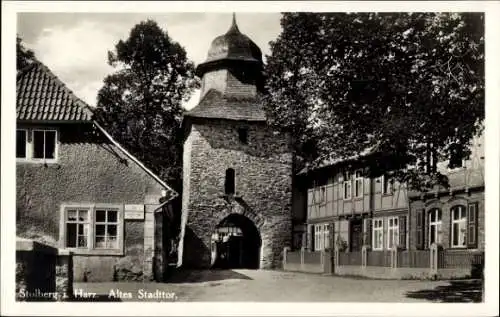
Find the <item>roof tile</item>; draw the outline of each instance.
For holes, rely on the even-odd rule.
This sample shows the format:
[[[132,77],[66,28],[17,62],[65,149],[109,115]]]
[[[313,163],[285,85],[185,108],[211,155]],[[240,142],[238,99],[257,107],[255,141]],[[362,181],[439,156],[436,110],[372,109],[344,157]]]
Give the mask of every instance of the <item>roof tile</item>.
[[[69,121],[90,121],[92,116],[85,103],[80,99],[44,65],[41,62],[37,61],[20,71],[17,77],[17,102],[16,109],[18,120],[33,120],[56,121],[64,120]]]

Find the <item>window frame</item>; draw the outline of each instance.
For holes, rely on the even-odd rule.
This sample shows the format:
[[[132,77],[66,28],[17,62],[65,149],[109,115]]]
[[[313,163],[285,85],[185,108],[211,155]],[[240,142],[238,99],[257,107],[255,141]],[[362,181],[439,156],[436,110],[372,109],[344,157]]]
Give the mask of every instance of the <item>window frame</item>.
[[[16,153],[16,161],[21,163],[44,164],[50,164],[59,163],[60,134],[59,128],[51,126],[33,126],[27,127],[25,126],[23,127],[16,128],[16,133],[18,129],[26,131],[26,158],[17,158],[17,150]],[[34,155],[35,150],[34,135],[36,131],[44,132],[44,157],[45,155],[45,146],[46,132],[55,132],[54,149],[54,158],[35,158]]]
[[[95,217],[93,225],[94,225],[94,248],[99,250],[104,249],[110,250],[118,249],[118,228],[119,224],[118,219],[118,210],[115,208],[95,208]],[[116,248],[111,248],[107,247],[110,237],[114,237],[116,240]],[[97,216],[97,211],[104,211],[105,218],[104,221],[98,221]],[[97,237],[104,238],[105,247],[98,247]],[[109,212],[116,212],[116,220],[113,222],[108,219],[109,215]],[[104,235],[97,235],[97,226],[104,226]],[[109,235],[109,228],[112,226],[116,226],[115,236]]]
[[[330,238],[329,240],[330,232],[330,227],[329,223],[318,223],[313,225],[314,235],[314,246],[313,251],[317,252],[327,250],[325,249],[330,248]]]
[[[433,208],[427,211],[428,218],[428,245],[430,246],[434,243],[439,244],[437,245],[442,244],[443,238],[443,234],[442,230],[443,226],[442,219],[442,210],[439,208]],[[435,241],[431,242],[431,237],[433,230],[435,233]],[[435,212],[437,213],[436,217],[432,217],[431,214],[433,213]]]
[[[362,198],[364,194],[364,181],[363,172],[360,170],[356,170],[354,174],[354,198]],[[359,194],[358,191],[358,183],[360,184],[359,187]],[[359,173],[359,177],[358,175]]]
[[[60,207],[59,240],[59,246],[71,251],[75,254],[80,255],[124,255],[124,208],[123,204],[93,203],[63,203]],[[95,246],[96,234],[96,210],[117,210],[117,248],[108,249],[106,248],[96,248]],[[88,210],[88,222],[89,226],[87,240],[87,248],[67,247],[66,239],[67,237],[67,220],[67,211],[72,209],[83,210]]]
[[[383,250],[384,248],[384,218],[380,217],[378,218],[373,218],[372,221],[372,250],[377,251]],[[380,232],[381,238],[380,246],[378,248],[378,241],[376,238],[377,234],[375,233]],[[375,225],[380,223],[380,226]]]
[[[44,129],[42,128],[35,128],[31,129],[31,141],[32,139],[31,145],[32,143],[31,157],[30,159],[35,162],[57,162],[58,158],[58,133],[57,129],[49,128]],[[43,145],[44,157],[42,158],[36,158],[34,157],[35,153],[35,147],[34,136],[35,132],[43,132],[44,137],[44,141]],[[46,156],[45,150],[46,138],[46,133],[48,132],[54,132],[55,134],[54,139],[55,137],[54,144],[54,158],[49,158],[48,160],[45,156]]]
[[[327,190],[326,185],[324,185],[319,187],[319,203],[317,203],[321,206],[326,205],[327,200],[326,202]]]
[[[348,171],[347,171],[343,173],[343,185],[342,189],[343,191],[343,195],[342,193],[343,200],[351,200],[352,198],[352,176],[350,172]],[[347,191],[346,190],[346,186],[348,186],[349,190],[348,192],[349,194],[348,198],[346,195]]]
[[[387,217],[387,233],[386,246],[388,250],[392,249],[391,242],[392,241],[393,242],[393,246],[398,246],[399,244],[399,216],[389,216],[391,217]],[[391,225],[391,219],[393,223],[392,227]]]
[[[66,208],[64,215],[64,226],[63,230],[65,230],[65,238],[63,242],[66,248],[71,249],[88,249],[90,244],[89,238],[90,236],[90,217],[91,209],[86,207],[80,208]],[[67,232],[68,232],[67,228],[69,224],[76,224],[76,234],[75,239],[76,237],[75,246],[69,248],[67,239],[68,235]],[[75,211],[76,213],[77,219],[73,220],[69,220],[68,211]],[[85,236],[86,240],[85,246],[79,247],[79,236]],[[82,222],[78,217],[81,211],[85,211],[87,215],[86,219]],[[86,231],[84,226],[83,232],[87,231],[87,234],[79,234],[79,225],[86,226]]]
[[[381,178],[381,193],[384,195],[393,195],[393,191],[394,189],[392,179],[386,175],[382,175]],[[386,185],[387,183],[387,187],[386,189]]]
[[[314,227],[314,236],[315,240],[314,247],[314,251],[319,251],[323,250],[323,226],[322,224],[315,224]]]
[[[16,128],[16,160],[19,161],[27,161],[29,156],[29,129],[25,128]],[[19,131],[24,131],[25,135],[25,140],[24,144],[25,152],[25,156],[23,157],[17,157],[17,132]]]
[[[455,205],[450,208],[450,248],[456,249],[457,248],[467,248],[468,232],[468,221],[467,212],[468,210],[466,206],[462,205]],[[454,243],[454,226],[457,225],[459,230],[464,230],[466,235],[462,236],[463,239],[462,244],[460,244],[460,231],[459,236],[457,241],[458,243],[456,246]],[[460,212],[459,216],[463,216],[455,220],[454,217],[456,211]]]
[[[323,226],[323,250],[330,249],[330,227],[328,223],[324,223]]]

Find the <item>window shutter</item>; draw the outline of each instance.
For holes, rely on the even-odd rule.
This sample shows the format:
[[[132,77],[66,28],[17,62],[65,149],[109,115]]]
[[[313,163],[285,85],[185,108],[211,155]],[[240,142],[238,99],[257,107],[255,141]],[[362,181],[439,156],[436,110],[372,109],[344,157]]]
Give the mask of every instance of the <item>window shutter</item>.
[[[470,248],[476,248],[477,246],[477,222],[478,224],[477,217],[478,214],[477,209],[477,203],[472,203],[474,204],[469,204],[468,208],[467,219],[467,247]]]
[[[425,214],[423,209],[419,210],[417,210],[416,215],[416,248],[421,250],[424,249],[424,224],[425,224],[424,220],[424,216]]]
[[[305,246],[306,249],[311,250],[312,246],[312,240],[314,239],[313,230],[313,226],[311,225],[307,225],[306,241]]]
[[[406,222],[407,216],[405,215],[401,216],[400,215],[398,219],[399,229],[399,246],[404,249],[406,249]]]
[[[311,227],[311,232],[310,237],[311,237],[310,241],[311,241],[309,250],[312,251],[314,251],[316,246],[315,245],[315,227],[313,224]]]

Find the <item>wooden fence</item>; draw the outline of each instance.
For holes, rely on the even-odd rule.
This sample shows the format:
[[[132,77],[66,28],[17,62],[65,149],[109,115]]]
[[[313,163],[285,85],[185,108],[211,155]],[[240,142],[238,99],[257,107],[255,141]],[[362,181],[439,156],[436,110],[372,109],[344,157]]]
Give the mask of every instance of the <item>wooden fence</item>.
[[[399,267],[418,268],[428,268],[430,261],[430,250],[405,250],[398,253],[398,263]]]
[[[472,253],[465,250],[445,250],[439,253],[438,258],[438,268],[461,268],[470,267],[474,265],[482,265],[484,260],[484,254],[480,253]]]
[[[369,266],[375,266],[390,267],[391,265],[391,253],[388,251],[368,251],[367,254],[367,261],[366,265]]]
[[[480,277],[482,273],[482,268],[484,261],[484,252],[467,250],[445,250],[434,244],[429,250],[408,250],[394,249],[383,251],[372,251],[366,246],[359,252],[353,252],[325,251],[313,252],[303,249],[294,251],[284,250],[283,265],[283,270],[346,275],[362,275],[383,278],[448,278],[471,277]]]
[[[338,254],[339,260],[339,265],[361,265],[362,263],[362,256],[361,252],[352,252],[346,253],[342,252]]]

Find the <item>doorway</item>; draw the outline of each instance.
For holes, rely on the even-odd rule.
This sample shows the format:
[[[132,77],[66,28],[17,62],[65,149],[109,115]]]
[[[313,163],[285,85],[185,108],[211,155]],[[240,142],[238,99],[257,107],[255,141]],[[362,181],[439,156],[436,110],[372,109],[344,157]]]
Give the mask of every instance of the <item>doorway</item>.
[[[220,222],[211,238],[212,260],[212,268],[232,269],[237,268],[259,269],[261,240],[258,230],[254,223],[247,217],[237,214],[231,214]]]
[[[351,219],[350,222],[350,251],[353,252],[361,251],[363,243],[363,231],[362,220],[360,219]]]

